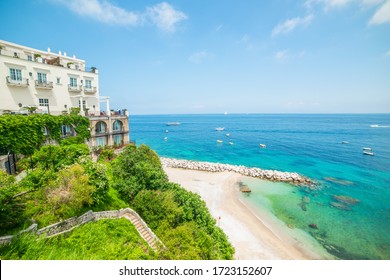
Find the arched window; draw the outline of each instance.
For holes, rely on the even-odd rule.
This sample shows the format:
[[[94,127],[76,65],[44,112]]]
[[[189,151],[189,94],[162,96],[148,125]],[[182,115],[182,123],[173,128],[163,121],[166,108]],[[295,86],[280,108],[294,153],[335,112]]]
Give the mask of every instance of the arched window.
[[[95,133],[98,134],[102,134],[107,132],[107,126],[105,122],[100,121],[96,124],[95,129]]]
[[[115,120],[113,123],[113,131],[121,131],[123,126],[122,122],[118,120]]]

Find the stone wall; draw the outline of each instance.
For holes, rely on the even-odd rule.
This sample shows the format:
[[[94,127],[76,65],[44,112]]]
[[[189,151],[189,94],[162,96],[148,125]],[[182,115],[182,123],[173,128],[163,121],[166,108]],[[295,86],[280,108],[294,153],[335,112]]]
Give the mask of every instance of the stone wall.
[[[229,171],[238,173],[242,175],[263,179],[272,181],[287,182],[296,185],[302,185],[310,187],[314,187],[314,182],[308,178],[294,172],[285,172],[274,170],[265,170],[258,168],[249,168],[244,166],[240,166],[227,164],[204,162],[166,158],[160,157],[161,162],[163,166],[168,167],[203,171],[212,172],[220,172]]]
[[[151,231],[144,222],[135,211],[129,208],[124,209],[109,211],[94,212],[91,210],[78,217],[73,217],[63,221],[45,227],[38,230],[37,228],[37,224],[33,224],[27,229],[19,232],[17,235],[28,232],[36,233],[38,235],[42,235],[46,237],[51,237],[68,232],[90,221],[95,221],[103,219],[113,219],[122,217],[123,214],[129,212],[129,211],[135,215],[137,215],[142,223],[144,223],[147,230]],[[0,246],[11,243],[12,239],[15,235],[10,235],[6,236],[0,237]],[[151,235],[155,236],[152,232]]]

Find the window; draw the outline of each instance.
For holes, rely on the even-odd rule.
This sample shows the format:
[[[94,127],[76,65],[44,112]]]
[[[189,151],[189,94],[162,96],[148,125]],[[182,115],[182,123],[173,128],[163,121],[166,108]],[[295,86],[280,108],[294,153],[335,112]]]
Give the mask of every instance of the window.
[[[91,84],[91,80],[85,80],[85,88],[90,89],[92,88]]]
[[[27,55],[27,57],[28,61],[32,61],[32,56],[31,55]]]
[[[73,87],[77,87],[77,78],[71,77],[70,78],[70,86]]]
[[[83,110],[86,110],[86,102],[87,101],[83,100]],[[81,104],[79,99],[78,104],[79,102],[79,107],[81,110]]]
[[[56,83],[59,84],[61,84],[61,78],[59,77],[56,78]]]
[[[100,122],[97,123],[95,127],[95,133],[97,134],[101,133],[105,133],[106,131],[106,125],[105,123],[100,121]]]
[[[114,144],[119,145],[123,144],[122,137],[122,135],[118,134],[120,135],[114,135]]]
[[[18,69],[10,68],[10,76],[11,80],[22,81],[22,74],[20,69]]]
[[[47,127],[42,127],[42,131],[44,136],[47,136],[49,134],[48,131]]]
[[[101,146],[103,147],[107,145],[107,141],[106,137],[97,137],[96,140],[96,146]]]
[[[122,125],[121,121],[115,120],[113,124],[113,131],[121,131],[122,129]]]
[[[49,100],[47,99],[39,98],[39,106],[45,107],[49,107]]]
[[[70,125],[62,125],[61,128],[61,132],[63,136],[65,136],[70,135],[72,130],[71,129]]]
[[[38,73],[38,82],[41,83],[45,83],[47,82],[46,73]]]

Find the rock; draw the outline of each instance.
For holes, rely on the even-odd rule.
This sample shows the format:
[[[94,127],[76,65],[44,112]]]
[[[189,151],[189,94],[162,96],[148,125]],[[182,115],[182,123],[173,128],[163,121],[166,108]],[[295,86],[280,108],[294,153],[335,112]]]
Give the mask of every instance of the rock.
[[[250,193],[251,191],[251,190],[248,186],[244,186],[240,188],[240,191],[246,193]]]
[[[308,225],[310,226],[309,227],[313,229],[318,229],[318,226],[316,224],[312,223]]]
[[[342,203],[336,202],[330,202],[331,207],[332,207],[343,210],[351,210],[350,207],[349,207],[346,205]]]
[[[335,200],[342,203],[349,205],[354,205],[360,202],[360,200],[356,199],[355,198],[343,195],[334,195],[333,198]]]
[[[240,174],[257,178],[267,179],[273,181],[286,182],[300,186],[305,182],[305,186],[311,186],[315,184],[311,180],[300,175],[296,173],[290,172],[282,172],[274,170],[263,170],[259,168],[250,168],[243,166],[235,166],[233,165],[216,163],[191,161],[166,158],[160,158],[162,165],[167,167],[187,169],[196,170],[211,172],[217,172],[232,171]]]

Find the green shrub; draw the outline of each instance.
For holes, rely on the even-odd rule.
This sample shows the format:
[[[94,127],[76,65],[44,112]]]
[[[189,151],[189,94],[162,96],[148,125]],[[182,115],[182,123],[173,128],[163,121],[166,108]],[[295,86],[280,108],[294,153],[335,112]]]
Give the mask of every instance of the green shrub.
[[[84,205],[91,205],[93,201],[92,195],[95,190],[95,188],[89,184],[89,176],[85,173],[83,167],[80,165],[76,164],[65,168],[58,172],[58,178],[53,182],[52,186],[48,187],[46,191],[46,196],[47,202],[56,216],[63,218],[67,218],[78,214]]]

